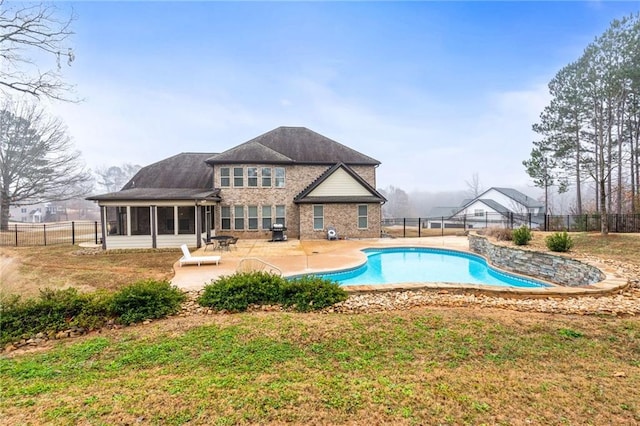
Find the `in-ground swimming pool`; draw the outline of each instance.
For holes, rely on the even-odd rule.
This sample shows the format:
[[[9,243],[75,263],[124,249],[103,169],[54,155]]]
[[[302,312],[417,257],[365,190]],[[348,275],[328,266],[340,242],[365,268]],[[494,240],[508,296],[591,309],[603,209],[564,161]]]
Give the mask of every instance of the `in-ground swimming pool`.
[[[549,287],[545,283],[531,279],[525,278],[495,269],[488,265],[484,258],[473,254],[451,250],[428,248],[395,248],[367,249],[363,250],[368,260],[363,266],[346,270],[319,274],[315,275],[338,282],[342,286],[388,284],[394,283],[423,282],[470,283],[500,286],[534,288]]]

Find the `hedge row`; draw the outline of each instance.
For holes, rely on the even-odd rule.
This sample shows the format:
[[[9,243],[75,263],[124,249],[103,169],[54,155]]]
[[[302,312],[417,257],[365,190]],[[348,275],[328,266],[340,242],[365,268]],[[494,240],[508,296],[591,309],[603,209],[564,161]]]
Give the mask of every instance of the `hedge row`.
[[[30,337],[38,333],[53,333],[75,326],[91,329],[101,328],[110,320],[126,325],[148,319],[161,318],[179,311],[182,302],[186,300],[186,295],[167,281],[146,280],[137,282],[113,293],[102,291],[83,295],[73,288],[58,290],[45,289],[40,291],[40,297],[22,300],[18,295],[0,301],[0,345],[26,337]]]

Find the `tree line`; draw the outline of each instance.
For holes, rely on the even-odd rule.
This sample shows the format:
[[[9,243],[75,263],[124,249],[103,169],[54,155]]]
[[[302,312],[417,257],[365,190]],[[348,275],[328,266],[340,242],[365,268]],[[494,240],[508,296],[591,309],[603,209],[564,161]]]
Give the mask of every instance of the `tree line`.
[[[599,213],[601,218],[601,232],[606,234],[608,230],[607,214],[640,213],[640,15],[632,15],[622,19],[612,21],[609,28],[586,47],[579,58],[560,69],[548,85],[551,100],[541,113],[539,121],[533,125],[533,130],[541,137],[533,143],[530,158],[523,162],[528,174],[533,178],[535,185],[545,190],[545,198],[548,198],[550,188],[555,187],[560,192],[575,191],[575,214],[580,215],[587,211]],[[587,187],[592,187],[593,199],[589,200],[584,196]]]

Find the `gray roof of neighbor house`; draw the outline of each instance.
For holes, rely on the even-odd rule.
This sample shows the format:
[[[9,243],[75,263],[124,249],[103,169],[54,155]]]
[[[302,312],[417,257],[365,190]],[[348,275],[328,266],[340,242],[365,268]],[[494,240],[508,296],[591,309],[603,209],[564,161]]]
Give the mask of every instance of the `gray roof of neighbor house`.
[[[438,207],[433,207],[430,211],[428,215],[429,218],[436,218],[436,219],[444,217],[445,218],[449,218],[455,214],[459,209],[459,207],[452,207],[436,206]]]
[[[483,203],[492,209],[499,213],[505,214],[510,212],[510,210],[501,204],[491,199],[478,199],[475,201],[479,201]]]
[[[181,153],[142,168],[128,183],[124,185],[121,191],[88,197],[89,200],[142,200],[165,199],[169,200],[188,199],[214,199],[218,197],[219,190],[213,189],[213,169],[204,161],[216,154],[210,153]]]
[[[338,163],[328,169],[294,198],[294,202],[299,204],[306,203],[383,203],[387,201],[381,194],[348,166],[342,163]],[[314,197],[309,195],[312,191],[320,185],[340,167],[344,170],[370,193],[369,197],[365,195],[355,196],[330,196]]]
[[[304,127],[279,127],[275,129],[212,157],[206,161],[210,164],[229,164],[250,163],[273,164],[331,164],[342,163],[350,165],[370,165],[377,166],[381,162]]]
[[[540,207],[544,207],[543,203],[524,194],[523,193],[512,188],[506,188],[494,187],[490,189],[494,189],[513,199],[523,205],[529,208]]]

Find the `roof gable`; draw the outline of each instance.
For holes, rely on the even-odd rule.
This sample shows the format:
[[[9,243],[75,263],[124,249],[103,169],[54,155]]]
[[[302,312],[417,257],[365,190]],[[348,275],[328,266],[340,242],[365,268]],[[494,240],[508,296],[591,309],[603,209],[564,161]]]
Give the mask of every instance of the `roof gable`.
[[[273,163],[284,164],[289,163],[312,164],[331,164],[342,163],[352,165],[379,165],[380,162],[359,152],[304,127],[279,127],[275,129],[212,157],[206,161],[210,164],[233,163]]]
[[[342,163],[338,163],[328,169],[298,195],[295,197],[294,202],[299,203],[323,203],[327,202],[344,203],[379,203],[387,201],[384,197],[349,167]]]

